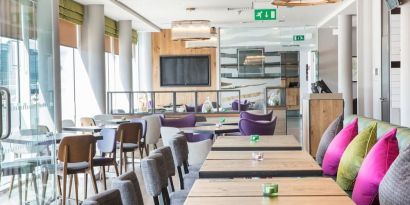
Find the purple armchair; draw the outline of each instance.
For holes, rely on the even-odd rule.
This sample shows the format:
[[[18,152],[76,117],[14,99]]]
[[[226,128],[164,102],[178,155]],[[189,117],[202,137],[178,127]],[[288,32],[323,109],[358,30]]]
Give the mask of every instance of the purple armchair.
[[[232,105],[232,110],[236,111],[240,110],[238,111],[245,111],[249,109],[249,105],[250,105],[249,101],[246,100],[238,102],[240,101],[238,100],[236,100],[232,102],[231,107]]]
[[[185,117],[177,119],[168,119],[164,118],[161,116],[160,118],[161,122],[161,126],[166,127],[173,127],[177,128],[190,127],[195,127],[196,121],[196,117],[194,114],[190,114]],[[213,139],[213,134],[203,134],[189,133],[185,133],[186,139],[187,137],[188,142],[197,142],[202,141],[208,139]]]
[[[247,112],[244,111],[240,113],[240,119],[247,119],[255,121],[270,121],[272,120],[273,112],[274,111],[272,111],[267,114],[262,115],[256,114],[254,114]]]
[[[255,121],[247,119],[241,119],[239,122],[239,129],[241,133],[241,135],[245,136],[252,135],[273,135],[275,130],[276,122],[277,117],[275,117],[270,121],[266,121],[268,122],[262,121]]]
[[[186,112],[195,112],[195,107],[193,106],[185,105],[186,107]],[[204,105],[201,104],[197,106],[196,111],[197,112],[201,112],[202,110],[202,106]]]

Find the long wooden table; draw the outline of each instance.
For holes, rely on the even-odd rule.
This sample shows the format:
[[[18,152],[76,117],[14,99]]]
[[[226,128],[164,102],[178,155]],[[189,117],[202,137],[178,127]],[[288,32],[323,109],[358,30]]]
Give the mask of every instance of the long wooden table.
[[[183,205],[229,205],[233,204],[242,205],[353,205],[355,204],[349,197],[345,196],[296,196],[298,197],[290,196],[285,196],[281,197],[276,197],[272,198],[264,197],[188,197]]]
[[[189,194],[189,197],[239,197],[243,196],[252,197],[262,197],[262,184],[267,183],[274,183],[278,184],[279,188],[278,196],[348,196],[337,184],[333,179],[325,177],[308,177],[306,178],[281,178],[259,179],[202,179],[196,180]]]
[[[253,143],[250,142],[250,136],[221,136],[217,139],[213,145],[212,150],[215,151],[260,151],[283,150],[301,150],[302,148],[300,143],[296,139],[293,135],[274,135],[270,136],[260,136],[260,141]]]
[[[294,177],[317,176],[322,176],[322,171],[320,167],[309,154],[303,151],[268,151],[264,152],[264,160],[259,161],[252,159],[252,151],[211,151],[201,168],[199,172],[199,178],[228,178],[251,177]]]

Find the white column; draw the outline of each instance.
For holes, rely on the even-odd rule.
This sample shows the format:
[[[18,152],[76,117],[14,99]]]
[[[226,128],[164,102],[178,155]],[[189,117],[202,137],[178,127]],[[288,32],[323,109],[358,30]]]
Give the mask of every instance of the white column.
[[[375,0],[363,0],[363,10],[359,11],[363,13],[363,26],[362,24],[363,31],[363,35],[361,39],[363,42],[363,49],[361,55],[363,62],[363,70],[361,78],[363,81],[363,115],[366,117],[373,118],[373,55],[372,57],[373,52],[372,29],[372,2]]]
[[[139,82],[141,91],[152,91],[153,87],[152,88],[153,84],[152,79],[153,78],[152,71],[152,52],[151,37],[151,33],[147,32],[139,32],[138,35],[138,45],[139,63],[139,67],[138,65],[140,76],[139,74],[140,79]]]
[[[82,109],[79,114],[79,117],[92,116],[96,114],[105,113],[106,109],[106,97],[105,74],[105,57],[104,53],[105,49],[104,36],[105,30],[104,9],[104,5],[85,5],[84,21],[81,27],[81,34],[80,45],[81,55],[86,73],[87,76],[81,84],[86,87],[76,89],[77,101],[77,108]]]
[[[357,31],[357,35],[356,39],[357,45],[357,114],[360,116],[364,116],[364,11],[364,1],[367,1],[365,0],[358,0],[360,1],[356,1],[357,11],[357,28],[356,26]]]
[[[400,105],[401,121],[401,125],[406,127],[410,127],[410,93],[409,91],[410,85],[410,40],[409,36],[410,32],[410,1],[406,0],[401,7],[401,64],[400,95],[401,95],[400,100],[401,100]]]
[[[122,91],[132,91],[132,36],[132,22],[129,20],[121,20],[123,21],[119,21],[119,75],[121,80],[122,86]]]
[[[344,115],[347,116],[352,115],[353,111],[352,86],[352,15],[338,15],[338,27],[339,31],[338,38],[338,92],[343,94],[344,103]]]

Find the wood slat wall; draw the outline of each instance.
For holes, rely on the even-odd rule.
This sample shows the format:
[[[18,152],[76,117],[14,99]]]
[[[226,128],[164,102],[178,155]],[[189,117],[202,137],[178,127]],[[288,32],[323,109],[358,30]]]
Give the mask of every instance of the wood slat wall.
[[[153,51],[152,55],[153,75],[153,90],[158,91],[176,91],[187,90],[191,91],[204,90],[213,90],[217,89],[217,82],[216,49],[214,48],[186,49],[184,41],[171,41],[171,29],[165,29],[157,33],[152,33],[152,47]],[[211,75],[211,86],[187,87],[160,87],[160,55],[210,55]],[[179,94],[177,97],[177,104],[194,104],[194,98],[192,93],[188,93],[186,94]],[[172,95],[161,95],[156,97],[156,105],[166,105],[172,102]],[[216,94],[213,95],[204,93],[198,96],[198,104],[200,104],[209,96],[212,101],[216,101]]]

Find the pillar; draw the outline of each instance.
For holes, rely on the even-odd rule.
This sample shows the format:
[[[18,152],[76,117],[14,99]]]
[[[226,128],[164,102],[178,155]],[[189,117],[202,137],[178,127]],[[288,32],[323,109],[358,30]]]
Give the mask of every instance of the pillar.
[[[105,113],[106,109],[105,63],[105,54],[104,56],[105,47],[104,36],[105,30],[104,5],[87,5],[85,8],[83,25],[81,27],[81,34],[80,45],[81,57],[84,65],[85,73],[88,78],[81,81],[82,86],[86,86],[77,89],[77,100],[78,108],[83,110],[79,111],[80,117],[87,116],[91,116],[98,114]]]
[[[339,31],[338,38],[338,92],[343,94],[344,104],[344,115],[347,116],[352,115],[353,111],[352,85],[352,15],[338,15],[338,27]]]
[[[141,91],[152,91],[153,87],[152,86],[153,82],[152,81],[153,76],[152,73],[152,52],[151,37],[151,33],[147,32],[139,32],[138,37],[138,44],[139,66],[138,64],[139,71],[139,75],[140,81],[139,79],[140,86],[139,86]]]
[[[410,1],[408,0],[403,2],[401,6],[401,32],[400,30],[401,36],[401,62],[400,77],[401,75],[400,82],[400,101],[401,125],[406,127],[410,127],[410,94],[409,90],[410,84],[410,39],[408,34],[410,34]]]
[[[363,41],[363,47],[361,57],[363,61],[363,65],[362,72],[359,72],[359,74],[362,74],[361,79],[363,82],[363,115],[366,117],[373,118],[373,44],[372,35],[373,37],[372,30],[372,4],[373,0],[363,0],[363,9],[358,12],[363,12],[363,18],[362,25],[363,31],[361,40]]]
[[[129,20],[123,20],[119,21],[119,74],[122,85],[122,90],[119,91],[131,91],[133,90],[132,83],[132,22]]]

